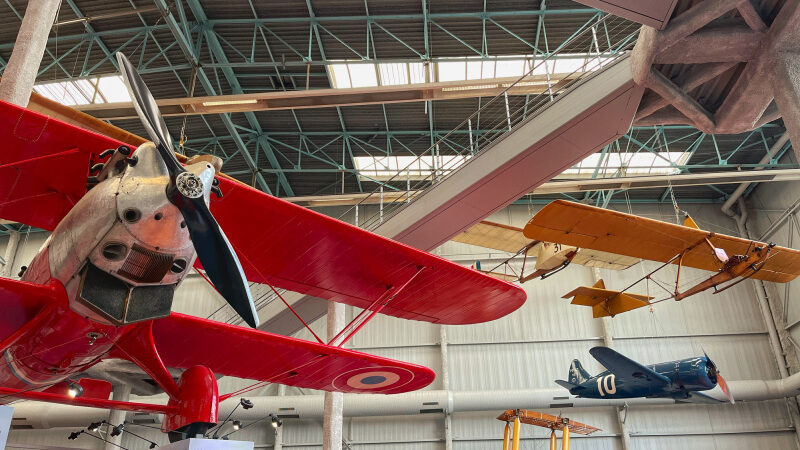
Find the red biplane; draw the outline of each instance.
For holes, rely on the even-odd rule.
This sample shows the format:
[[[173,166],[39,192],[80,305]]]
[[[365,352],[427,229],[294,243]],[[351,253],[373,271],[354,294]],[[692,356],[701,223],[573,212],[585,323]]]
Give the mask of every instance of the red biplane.
[[[0,278],[0,348],[5,362],[0,369],[0,402],[22,399],[165,414],[162,430],[195,436],[217,422],[218,403],[232,395],[218,393],[215,374],[331,391],[390,394],[420,389],[433,381],[434,373],[425,367],[344,349],[342,345],[376,313],[442,324],[469,324],[497,319],[521,307],[526,297],[520,288],[279,199],[220,176],[212,158],[181,165],[173,154],[172,141],[151,95],[124,55],[117,55],[138,112],[152,141],[133,151],[123,143],[7,103],[0,103],[0,132],[4,142],[0,157],[0,217],[53,232],[18,281]],[[174,291],[198,258],[213,285],[249,325],[256,328],[258,319],[249,291],[248,279],[364,309],[332,342],[312,342],[170,312]],[[134,362],[156,382],[170,398],[167,405],[109,401],[110,383],[78,377],[98,361],[115,358]],[[186,369],[176,383],[167,368]]]

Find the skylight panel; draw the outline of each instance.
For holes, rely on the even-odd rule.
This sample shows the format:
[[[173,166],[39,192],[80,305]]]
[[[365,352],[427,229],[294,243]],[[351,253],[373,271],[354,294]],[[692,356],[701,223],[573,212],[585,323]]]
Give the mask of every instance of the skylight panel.
[[[380,72],[380,81],[381,85],[398,85],[409,84],[409,68],[407,64],[401,63],[380,63],[378,65]]]
[[[636,153],[631,152],[625,153],[614,152],[596,153],[588,156],[571,168],[564,171],[560,177],[590,177],[597,173],[598,178],[626,175],[667,175],[680,173],[679,165],[685,164],[689,156],[687,152],[651,152],[644,151]]]
[[[460,60],[462,61],[441,61],[437,63],[438,73],[438,81],[442,82],[455,81],[462,81],[466,79],[467,74],[466,65],[466,61]]]
[[[567,74],[575,72],[580,72],[584,71],[587,65],[587,59],[582,57],[577,58],[563,58],[557,59],[553,61],[553,68],[551,73],[565,73]]]
[[[351,86],[355,88],[360,87],[371,87],[378,86],[376,70],[375,69],[375,64],[362,63],[362,64],[347,64],[350,74],[350,78]]]
[[[525,65],[525,59],[500,59],[495,64],[495,68],[494,77],[498,78],[509,77],[518,77],[524,74],[523,70]]]
[[[440,155],[436,157],[429,155],[419,157],[408,155],[410,156],[384,156],[380,157],[368,156],[358,156],[354,158],[355,166],[359,176],[363,180],[386,181],[393,178],[398,181],[409,180],[422,180],[430,178],[436,170],[437,176],[443,176],[456,169],[466,161],[467,155]]]
[[[419,83],[423,83],[426,81],[425,70],[425,66],[421,63],[408,63],[408,65],[410,76],[410,83],[414,84]]]
[[[351,85],[349,72],[347,63],[342,63],[340,64],[333,64],[328,66],[331,76],[332,83],[334,88],[348,88],[352,87]]]
[[[118,102],[124,102],[131,101],[127,88],[122,80],[121,76],[113,76],[109,77],[103,77],[99,79],[98,84],[99,94],[100,92],[108,103]]]
[[[33,87],[35,92],[49,99],[65,105],[83,105],[95,103],[118,102],[125,102],[132,101],[120,75],[112,75],[103,77],[37,84]]]
[[[466,79],[471,80],[481,79],[484,78],[485,68],[490,64],[492,65],[491,72],[493,72],[493,61],[479,61],[466,61]]]
[[[413,84],[427,82],[447,82],[520,77],[531,72],[535,75],[569,74],[576,72],[594,71],[611,61],[610,57],[585,54],[574,54],[546,60],[536,58],[531,55],[508,55],[485,58],[477,57],[442,59],[429,65],[431,71],[430,75],[426,77],[426,65],[422,63],[353,61],[344,60],[328,65],[328,71],[334,88],[369,87]]]

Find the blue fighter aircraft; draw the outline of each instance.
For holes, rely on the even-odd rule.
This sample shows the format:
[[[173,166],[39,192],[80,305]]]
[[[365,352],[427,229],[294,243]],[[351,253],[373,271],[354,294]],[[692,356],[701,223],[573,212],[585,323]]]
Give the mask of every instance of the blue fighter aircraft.
[[[590,354],[608,370],[591,377],[576,358],[571,364],[568,381],[556,380],[558,384],[569,390],[571,394],[582,398],[615,399],[646,397],[664,397],[686,402],[716,403],[721,401],[698,391],[707,391],[719,385],[728,400],[734,402],[725,381],[714,364],[707,355],[646,366],[632,360],[609,348],[597,346],[591,349]]]

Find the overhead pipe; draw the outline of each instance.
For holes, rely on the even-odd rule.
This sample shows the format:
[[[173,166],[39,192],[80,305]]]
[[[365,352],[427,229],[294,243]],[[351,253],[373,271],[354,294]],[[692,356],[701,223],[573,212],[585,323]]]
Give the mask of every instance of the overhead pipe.
[[[586,399],[573,396],[562,388],[548,389],[495,390],[487,391],[452,391],[452,412],[465,412],[498,411],[508,409],[552,409],[606,407],[620,407],[627,404],[629,408],[676,404],[675,400],[668,398],[600,399]],[[414,415],[442,412],[448,401],[448,392],[443,390],[429,390],[393,395],[367,394],[344,394],[344,417],[368,417]],[[15,404],[14,425],[33,428],[42,428],[84,426],[107,417],[107,410],[54,404],[46,404],[26,401]],[[270,413],[276,413],[285,419],[321,419],[323,415],[323,394],[311,395],[249,397],[255,406],[248,410],[237,409],[231,419],[250,421],[262,419]],[[800,373],[785,378],[774,380],[736,380],[728,382],[730,392],[737,401],[760,401],[797,396],[800,392]],[[135,417],[137,422],[158,423],[159,415],[129,414],[129,420]],[[220,404],[220,415],[225,416],[233,410],[236,402],[228,401]],[[716,388],[708,394],[725,403],[724,395]],[[151,401],[159,401],[158,396]]]
[[[788,132],[784,132],[769,149],[764,157],[758,162],[759,166],[752,170],[763,170],[763,165],[769,163],[781,148],[788,142],[789,138]],[[731,209],[734,203],[735,204],[752,182],[746,182],[740,184],[734,191],[728,199],[723,203],[722,210],[725,214],[734,219],[735,214]]]

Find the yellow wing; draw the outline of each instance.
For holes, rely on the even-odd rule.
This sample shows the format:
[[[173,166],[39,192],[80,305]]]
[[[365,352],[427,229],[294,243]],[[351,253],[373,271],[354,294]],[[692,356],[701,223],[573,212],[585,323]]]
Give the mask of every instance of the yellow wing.
[[[525,237],[521,228],[501,224],[487,221],[482,221],[451,239],[454,241],[512,253],[516,253],[532,241]]]
[[[515,254],[533,241],[525,237],[523,229],[511,226],[488,221],[482,221],[453,238],[454,241],[483,247]],[[588,249],[581,249],[573,258],[571,262],[591,267],[606,268],[616,270],[623,270],[638,262],[638,258],[631,257]],[[534,245],[528,251],[528,255],[537,255],[540,259],[542,255],[542,245]]]
[[[703,242],[706,238],[713,246],[724,250],[729,255],[746,254],[750,246],[766,244],[697,229],[567,201],[557,200],[547,205],[530,220],[524,229],[525,236],[530,239],[544,240],[584,248],[649,260],[666,262],[687,249],[682,262],[686,266],[715,272],[720,267],[720,263],[709,246]],[[772,250],[764,266],[753,278],[777,282],[788,282],[800,275],[800,251],[776,246]]]

